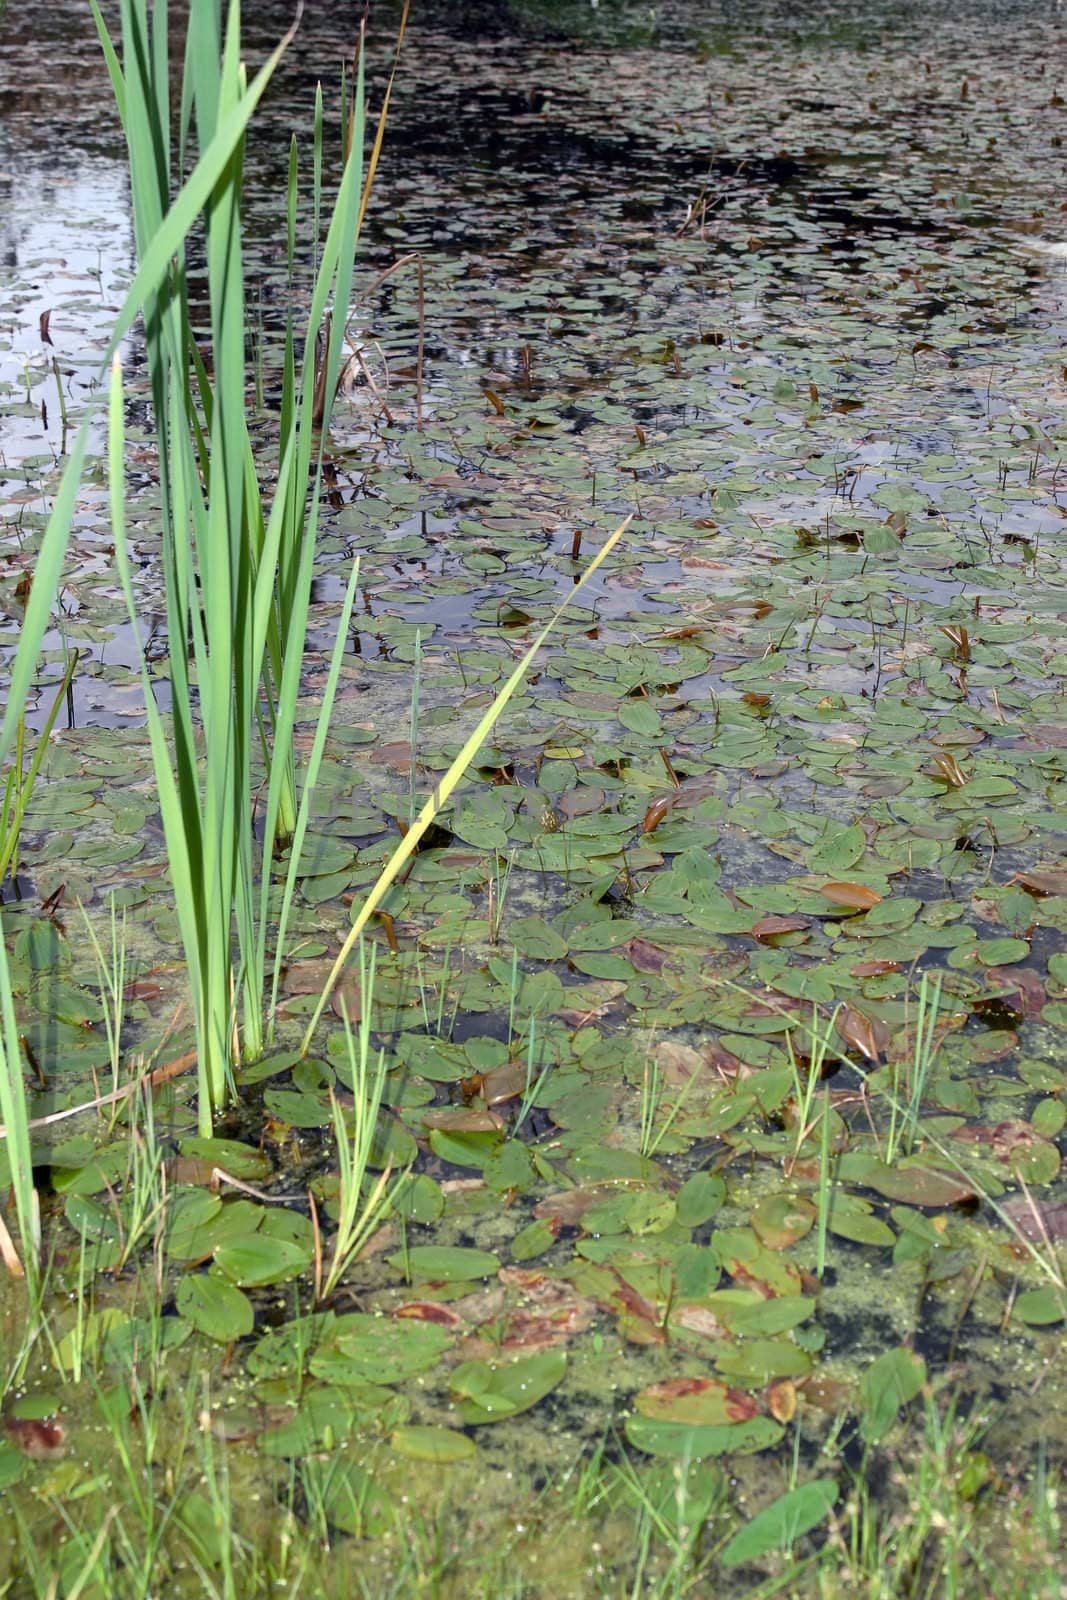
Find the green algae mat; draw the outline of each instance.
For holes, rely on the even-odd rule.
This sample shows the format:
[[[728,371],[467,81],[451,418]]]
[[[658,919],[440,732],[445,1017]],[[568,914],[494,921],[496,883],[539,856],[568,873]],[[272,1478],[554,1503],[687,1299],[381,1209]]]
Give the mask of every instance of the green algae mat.
[[[0,1590],[18,1595],[1059,1595],[1056,1483],[1063,1466],[1067,1079],[1067,380],[1061,16],[1036,3],[1000,10],[638,6],[428,6],[406,39],[352,323],[348,393],[335,422],[304,709],[311,727],[350,554],[362,555],[360,596],[287,950],[276,1053],[245,1068],[214,1140],[197,1139],[174,910],[99,478],[87,482],[38,709],[42,723],[71,646],[80,658],[3,893],[50,1257],[45,1331],[30,1341],[16,1284],[0,1294],[5,1419]],[[10,653],[65,431],[56,384],[77,411],[124,275],[113,145],[89,127],[66,189],[51,190],[29,47],[3,21],[1,166],[19,175],[0,286],[0,648]],[[633,513],[626,539],[565,621],[374,927],[374,983],[352,968],[306,1058],[298,1042],[360,897],[528,642],[613,527]],[[388,1213],[332,1295],[317,1297],[340,1201],[333,1119],[354,1109],[345,1017],[383,1053],[383,1099],[366,1182],[388,1185]],[[248,213],[262,256],[254,414],[269,468],[273,367],[284,322],[278,208],[294,112],[279,97]],[[293,50],[292,88],[340,64],[329,20],[310,7]],[[146,620],[160,601],[149,459],[134,532]],[[89,52],[86,19],[51,6],[41,21]],[[165,699],[167,640],[152,630]]]

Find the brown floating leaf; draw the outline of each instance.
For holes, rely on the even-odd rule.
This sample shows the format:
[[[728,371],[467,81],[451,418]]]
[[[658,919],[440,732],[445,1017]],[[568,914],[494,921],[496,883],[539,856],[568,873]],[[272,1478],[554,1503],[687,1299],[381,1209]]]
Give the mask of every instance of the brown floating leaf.
[[[1004,1201],[1001,1208],[1009,1223],[1029,1240],[1038,1243],[1058,1243],[1067,1237],[1067,1200],[1054,1203],[1039,1200],[1028,1192],[1020,1195],[1015,1195]]]
[[[595,1302],[579,1294],[571,1284],[542,1271],[506,1266],[499,1271],[499,1279],[507,1290],[521,1293],[523,1303],[506,1317],[500,1344],[503,1349],[528,1351],[549,1348],[588,1328],[594,1319],[596,1308]]]
[[[803,1395],[806,1405],[811,1405],[828,1415],[834,1415],[844,1410],[850,1399],[851,1387],[841,1380],[832,1377],[821,1371],[816,1372],[802,1379],[798,1385]]]
[[[584,785],[565,793],[557,799],[556,808],[561,814],[569,818],[598,813],[606,804],[606,795],[605,790],[591,786]]]
[[[50,326],[51,308],[41,313],[39,319],[39,331],[41,342],[52,346],[53,342],[50,335]]]
[[[675,1040],[664,1040],[656,1045],[653,1052],[657,1067],[666,1083],[675,1087],[685,1085],[706,1070],[706,1061],[703,1053],[694,1047]]]
[[[961,625],[950,624],[948,625],[941,625],[940,630],[953,644],[955,657],[960,661],[967,662],[971,661],[971,654],[968,630]]]
[[[421,1120],[428,1129],[451,1132],[493,1132],[503,1129],[503,1120],[498,1114],[485,1107],[473,1106],[430,1110],[421,1113]]]
[[[865,885],[847,881],[831,881],[821,886],[820,893],[835,904],[865,911],[870,909],[884,898],[873,889]]]
[[[797,1403],[797,1388],[791,1379],[779,1379],[769,1385],[766,1391],[768,1410],[773,1418],[783,1424],[790,1422],[795,1415]]]
[[[66,1430],[59,1422],[41,1419],[19,1418],[10,1418],[5,1421],[4,1427],[9,1440],[24,1454],[34,1460],[55,1460],[65,1453]]]
[[[424,1321],[451,1327],[459,1326],[463,1320],[452,1307],[437,1302],[427,1301],[406,1303],[396,1308],[393,1314],[398,1318]]]
[[[484,1103],[491,1107],[519,1097],[524,1093],[528,1082],[528,1068],[526,1063],[510,1062],[489,1070],[480,1076],[479,1092]]]
[[[283,970],[282,989],[285,996],[320,994],[331,973],[333,964],[329,959],[293,962]],[[343,1018],[346,1012],[350,1023],[356,1023],[361,1018],[361,993],[358,980],[354,974],[344,974],[334,988],[331,1000],[332,1008],[336,1015]]]
[[[215,1163],[208,1159],[180,1155],[166,1158],[163,1163],[163,1171],[169,1184],[178,1184],[191,1187],[196,1186],[210,1186],[214,1184]]]
[[[602,1202],[612,1189],[588,1187],[566,1190],[548,1197],[534,1206],[532,1215],[537,1219],[546,1219],[555,1227],[576,1225],[588,1209]]]
[[[1036,1131],[1031,1124],[1020,1119],[1007,1119],[993,1126],[981,1125],[956,1129],[952,1135],[953,1139],[988,1145],[995,1158],[1009,1168],[1017,1166],[1021,1157],[1026,1157],[1033,1149],[1049,1144]]]
[[[938,751],[932,757],[932,771],[927,774],[944,782],[951,787],[962,787],[968,780],[968,775],[960,766],[955,757],[948,752]]]
[[[666,1343],[666,1335],[658,1307],[627,1282],[618,1269],[611,1266],[610,1270],[617,1282],[617,1288],[610,1292],[610,1301],[616,1308],[620,1306],[643,1326],[637,1342]],[[626,1335],[632,1338],[632,1330]]]
[[[780,915],[771,914],[758,919],[749,930],[750,935],[760,942],[773,945],[777,940],[791,934],[806,932],[811,928],[807,918],[798,914]]]
[[[1067,869],[1036,869],[1031,871],[1018,873],[1008,882],[1016,883],[1026,891],[1037,897],[1067,895]]]
[[[859,978],[885,975],[901,971],[900,962],[884,959],[873,959],[859,962],[849,969],[850,975]]]
[[[1043,746],[1051,746],[1055,748],[1067,748],[1067,722],[1057,724],[1031,724],[1026,731],[1015,743],[1025,748],[1033,748]]]
[[[147,978],[139,978],[126,983],[123,989],[123,999],[129,1001],[137,1000],[150,1001],[158,998],[165,992],[162,984]]]
[[[879,1020],[871,1017],[854,1007],[847,1006],[837,1013],[834,1027],[843,1040],[872,1063],[877,1064],[886,1050],[890,1037],[888,1028]]]
[[[777,1255],[772,1258],[776,1264],[773,1270],[774,1282],[773,1286],[754,1266],[751,1270],[744,1262],[735,1257],[731,1259],[727,1268],[733,1280],[733,1288],[748,1289],[766,1299],[774,1298],[780,1294],[801,1294],[801,1273],[791,1262]]]
[[[344,1021],[346,1016],[349,1023],[353,1024],[360,1020],[362,1012],[362,1000],[361,989],[357,978],[352,975],[344,975],[337,983],[331,995],[331,1010]]]
[[[996,1002],[1009,1008],[1023,1019],[1040,1015],[1047,999],[1045,988],[1037,970],[1029,967],[988,969],[985,976],[989,988],[994,991]],[[983,1009],[979,1003],[976,1008],[980,1015]]]
[[[412,753],[410,742],[404,741],[393,741],[376,747],[366,758],[371,764],[387,766],[402,772],[409,772]]]
[[[779,1193],[763,1197],[750,1216],[750,1223],[756,1236],[765,1247],[774,1251],[784,1250],[804,1237],[811,1231],[818,1214],[815,1205],[805,1197]]]
[[[642,831],[647,834],[653,832],[670,813],[675,803],[675,795],[671,793],[660,797],[650,803],[645,813],[642,824]]]
[[[727,1336],[726,1328],[707,1307],[698,1303],[680,1305],[672,1308],[670,1319],[671,1325],[680,1327],[708,1338],[721,1339]]]
[[[654,1384],[641,1391],[635,1398],[636,1409],[643,1415],[662,1421],[674,1421],[693,1424],[727,1425],[749,1420],[758,1413],[758,1404],[753,1397],[718,1380],[698,1377],[683,1377]]]
[[[636,937],[626,943],[623,947],[636,972],[657,974],[661,971],[667,959],[665,952],[646,939]]]

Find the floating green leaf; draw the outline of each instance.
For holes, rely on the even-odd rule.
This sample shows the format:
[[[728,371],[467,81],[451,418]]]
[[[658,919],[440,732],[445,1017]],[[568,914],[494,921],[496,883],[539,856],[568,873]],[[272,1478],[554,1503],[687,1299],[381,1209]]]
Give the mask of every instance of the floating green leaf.
[[[468,1435],[452,1429],[440,1427],[408,1425],[395,1430],[391,1439],[392,1445],[400,1454],[415,1460],[441,1464],[446,1464],[468,1459],[478,1453],[475,1443]]]
[[[785,1494],[764,1509],[728,1541],[718,1557],[724,1566],[729,1567],[756,1560],[772,1551],[789,1552],[797,1540],[825,1519],[838,1498],[838,1487],[834,1479],[825,1478],[813,1481]]]
[[[410,1276],[412,1280],[447,1282],[464,1281],[494,1276],[500,1268],[500,1259],[490,1252],[467,1247],[425,1245],[413,1247],[409,1250],[395,1252],[387,1258],[390,1265]]]
[[[516,1415],[533,1407],[563,1380],[567,1365],[566,1354],[557,1349],[510,1362],[492,1363],[474,1360],[463,1364],[451,1374],[451,1388],[459,1397],[458,1411],[464,1422],[470,1424],[497,1422]]]
[[[206,1274],[185,1276],[178,1286],[175,1298],[177,1310],[194,1328],[213,1339],[227,1343],[251,1334],[254,1324],[253,1305],[238,1287],[224,1279]]]
[[[864,1434],[873,1441],[881,1439],[895,1423],[900,1409],[920,1393],[926,1380],[926,1369],[924,1360],[909,1349],[897,1348],[886,1352],[875,1360],[862,1376],[860,1387],[860,1396],[864,1414]]]

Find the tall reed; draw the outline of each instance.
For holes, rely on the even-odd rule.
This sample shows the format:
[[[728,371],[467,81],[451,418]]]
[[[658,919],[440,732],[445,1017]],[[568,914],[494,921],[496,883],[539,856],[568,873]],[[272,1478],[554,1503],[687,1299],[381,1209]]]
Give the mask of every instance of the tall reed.
[[[224,28],[217,0],[191,0],[176,140],[171,127],[166,5],[121,0],[122,63],[95,11],[128,147],[149,378],[157,439],[173,711],[168,731],[159,712],[142,653],[149,731],[196,1021],[201,1132],[208,1133],[235,1058],[263,1050],[272,843],[281,833],[293,834],[288,906],[310,799],[311,772],[298,795],[294,778],[293,737],[311,589],[324,440],[341,365],[344,315],[350,296],[362,190],[364,119],[362,52],[346,112],[344,168],[316,273],[298,377],[292,328],[287,331],[277,472],[268,507],[262,498],[246,420],[246,302],[241,220],[244,130],[288,37],[249,87],[241,57],[239,2],[231,0]],[[123,481],[124,428],[121,372],[114,367],[110,395],[109,462],[117,563],[134,628],[137,610],[126,547]],[[203,228],[211,352],[202,353],[192,331],[186,242],[195,227]],[[355,587],[352,572],[319,726],[328,721]],[[262,848],[256,837],[253,812],[257,743],[266,751],[267,782]],[[190,177],[171,199],[193,133],[201,155]],[[294,249],[296,165],[291,161],[287,211],[290,257]],[[321,104],[316,119],[316,173],[321,167]],[[317,372],[314,352],[321,335],[325,354]]]
[[[272,882],[270,849],[293,789],[293,733],[310,597],[324,442],[338,381],[356,242],[384,132],[382,112],[363,183],[364,87],[360,49],[347,116],[343,174],[318,261],[298,380],[291,325],[287,330],[278,472],[268,511],[262,501],[245,420],[245,306],[240,221],[243,130],[286,41],[247,88],[241,63],[239,3],[231,0],[224,36],[219,33],[217,0],[191,0],[179,153],[195,116],[201,158],[167,210],[173,181],[163,6],[147,16],[147,0],[122,0],[123,68],[96,13],[128,142],[140,263],[130,297],[141,296],[159,453],[173,714],[169,740],[141,652],[149,731],[196,1018],[200,1129],[208,1133],[236,1055],[257,1056],[273,1013],[284,937],[355,591],[356,571],[350,579],[313,746],[294,813],[289,865],[276,926],[269,922]],[[338,960],[338,971],[384,894],[451,793],[520,681],[555,616],[538,637],[420,811],[359,911]],[[109,448],[112,513],[120,578],[136,632],[136,605],[126,546],[123,487],[124,417],[122,377],[116,364],[110,390]],[[213,376],[191,335],[185,241],[199,218],[205,233]],[[258,726],[268,753],[262,851],[253,832],[253,739]],[[313,211],[321,206],[322,99],[316,105]],[[287,199],[289,257],[294,255],[295,163],[291,157]],[[568,598],[572,600],[621,535],[621,527],[602,548]],[[269,1002],[266,998],[269,936],[275,947]],[[318,369],[312,355],[320,338],[324,354]]]

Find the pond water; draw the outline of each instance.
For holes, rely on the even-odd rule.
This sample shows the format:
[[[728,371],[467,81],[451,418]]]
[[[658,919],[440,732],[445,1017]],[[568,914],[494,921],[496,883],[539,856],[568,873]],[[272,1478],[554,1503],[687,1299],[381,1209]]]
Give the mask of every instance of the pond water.
[[[333,421],[304,708],[312,717],[353,554],[361,585],[301,888],[284,1004],[287,1047],[415,795],[424,798],[523,650],[611,530],[632,515],[623,543],[573,607],[391,903],[378,954],[371,1029],[389,1065],[376,1162],[413,1176],[328,1310],[313,1310],[308,1190],[333,1203],[329,1090],[353,1087],[336,1020],[306,1062],[291,1049],[249,1069],[210,1149],[197,1145],[190,1087],[180,1075],[159,1092],[150,1136],[88,1113],[38,1130],[53,1258],[52,1338],[19,1368],[19,1296],[2,1296],[9,1433],[0,1468],[19,1509],[2,1538],[15,1593],[144,1593],[315,1593],[553,1595],[788,1593],[1058,1593],[1048,1485],[1064,1458],[1061,1153],[1067,1094],[1067,530],[1063,14],[1056,6],[811,5],[436,4],[413,7],[361,251],[350,337],[361,358]],[[178,946],[131,639],[113,566],[103,466],[93,462],[80,492],[70,567],[31,725],[42,726],[71,645],[81,654],[31,806],[4,913],[39,1118],[78,1106],[112,1084],[100,978],[80,906],[105,946],[120,915],[127,1040],[153,1064],[187,1049]],[[99,391],[99,360],[134,259],[123,153],[90,16],[54,1],[0,23],[0,652],[10,658],[38,539],[72,427]],[[326,86],[328,138],[338,147],[335,85],[351,47],[332,9],[311,3],[248,149],[255,433],[268,472],[286,294],[283,193],[291,130],[307,145],[315,80]],[[128,480],[141,601],[165,703],[166,651],[150,451],[133,334]],[[167,1162],[167,1226],[122,1211],[135,1147]],[[371,18],[370,101],[380,106],[398,14],[386,5]],[[253,60],[283,32],[289,14],[266,5],[245,28]],[[66,1438],[44,1450],[22,1424],[55,1417]],[[205,1185],[214,1164],[239,1181],[218,1195]]]

